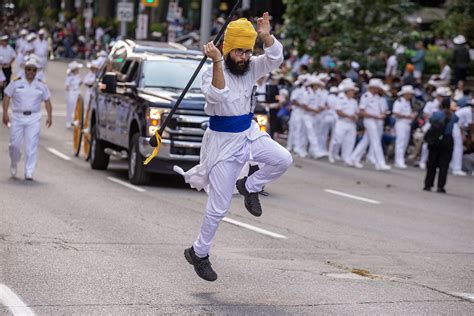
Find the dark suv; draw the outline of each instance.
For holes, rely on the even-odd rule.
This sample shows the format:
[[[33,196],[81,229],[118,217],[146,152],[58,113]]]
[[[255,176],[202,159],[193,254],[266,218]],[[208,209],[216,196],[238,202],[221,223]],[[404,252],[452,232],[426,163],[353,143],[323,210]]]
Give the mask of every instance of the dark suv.
[[[173,165],[177,164],[186,170],[198,164],[202,137],[208,125],[209,118],[204,111],[205,100],[200,88],[201,84],[201,75],[199,74],[163,134],[159,155],[146,166],[143,165],[144,159],[150,155],[153,149],[148,143],[150,138],[159,128],[195,70],[203,56],[201,52],[189,50],[182,47],[161,43],[145,43],[145,45],[126,40],[117,42],[112,49],[106,64],[98,76],[95,95],[91,111],[91,143],[90,164],[93,169],[107,169],[110,155],[128,160],[128,178],[132,184],[143,184],[148,182],[150,173],[173,173]],[[266,128],[268,118],[264,110],[255,116],[262,129]]]

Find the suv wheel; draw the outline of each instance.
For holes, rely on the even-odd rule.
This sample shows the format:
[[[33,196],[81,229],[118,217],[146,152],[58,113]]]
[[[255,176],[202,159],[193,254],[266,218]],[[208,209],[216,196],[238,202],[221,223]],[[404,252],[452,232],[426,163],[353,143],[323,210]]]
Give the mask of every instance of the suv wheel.
[[[143,164],[144,158],[141,154],[139,150],[139,138],[140,136],[138,132],[132,136],[130,147],[130,151],[128,163],[128,176],[130,183],[137,185],[147,184],[150,178],[150,174],[147,173]]]
[[[104,149],[105,149],[104,142],[97,137],[97,133],[96,126],[92,126],[91,136],[90,153],[90,157],[89,161],[92,169],[103,170],[107,169],[109,161],[109,155],[105,154]]]

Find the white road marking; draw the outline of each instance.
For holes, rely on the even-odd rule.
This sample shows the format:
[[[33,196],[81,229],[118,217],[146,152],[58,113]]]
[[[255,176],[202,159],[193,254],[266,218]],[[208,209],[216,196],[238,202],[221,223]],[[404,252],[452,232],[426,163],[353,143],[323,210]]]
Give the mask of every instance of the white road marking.
[[[474,302],[474,293],[459,293],[455,292],[453,293],[449,293],[455,296],[461,297],[462,298],[467,299]]]
[[[53,148],[48,147],[47,150],[53,154],[63,159],[68,161],[72,159],[68,156],[64,154]]]
[[[0,284],[0,303],[5,306],[10,310],[13,315],[34,315],[33,311],[28,307],[26,305],[17,295],[4,284]]]
[[[140,192],[146,192],[146,190],[137,186],[131,184],[116,178],[112,177],[107,177],[107,179],[111,181],[122,185],[126,187],[134,190]]]
[[[287,239],[288,237],[263,229],[257,227],[252,225],[248,224],[232,219],[225,217],[224,216],[223,221],[224,221],[231,224],[245,228],[274,238],[283,239]]]
[[[358,200],[363,201],[368,203],[377,204],[381,204],[381,202],[374,200],[366,198],[353,195],[342,192],[329,189],[325,189],[324,191],[328,193],[329,193],[341,196]]]

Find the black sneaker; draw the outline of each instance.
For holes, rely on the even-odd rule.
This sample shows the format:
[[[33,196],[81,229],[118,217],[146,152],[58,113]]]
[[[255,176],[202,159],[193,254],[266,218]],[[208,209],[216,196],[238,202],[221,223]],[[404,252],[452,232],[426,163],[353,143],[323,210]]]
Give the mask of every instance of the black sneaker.
[[[190,264],[194,266],[194,269],[198,276],[207,281],[214,281],[218,278],[216,272],[212,269],[211,264],[209,260],[209,255],[204,258],[199,258],[195,253],[193,247],[187,249],[185,249],[184,254],[185,258]]]
[[[424,187],[423,190],[426,191],[431,191],[431,187]]]
[[[236,183],[236,187],[239,193],[244,196],[245,200],[245,206],[248,211],[253,215],[257,217],[261,216],[262,214],[262,210],[261,205],[259,200],[259,196],[258,192],[254,193],[252,193],[248,192],[245,186],[246,181],[247,177],[242,178],[244,179],[239,179]]]
[[[437,191],[439,193],[446,193],[446,190],[443,188],[438,188]]]

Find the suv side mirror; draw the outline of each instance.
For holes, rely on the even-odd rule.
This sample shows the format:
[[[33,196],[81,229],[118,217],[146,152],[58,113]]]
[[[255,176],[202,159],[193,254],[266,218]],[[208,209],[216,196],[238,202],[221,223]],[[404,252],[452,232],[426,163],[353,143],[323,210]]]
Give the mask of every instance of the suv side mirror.
[[[103,86],[103,91],[107,93],[114,94],[116,93],[117,79],[117,75],[113,72],[106,72],[106,73],[102,78],[102,82],[101,82],[104,87]]]
[[[275,97],[279,95],[279,90],[277,85],[266,85],[266,94],[265,92],[266,98],[265,103],[277,103],[278,101]]]

